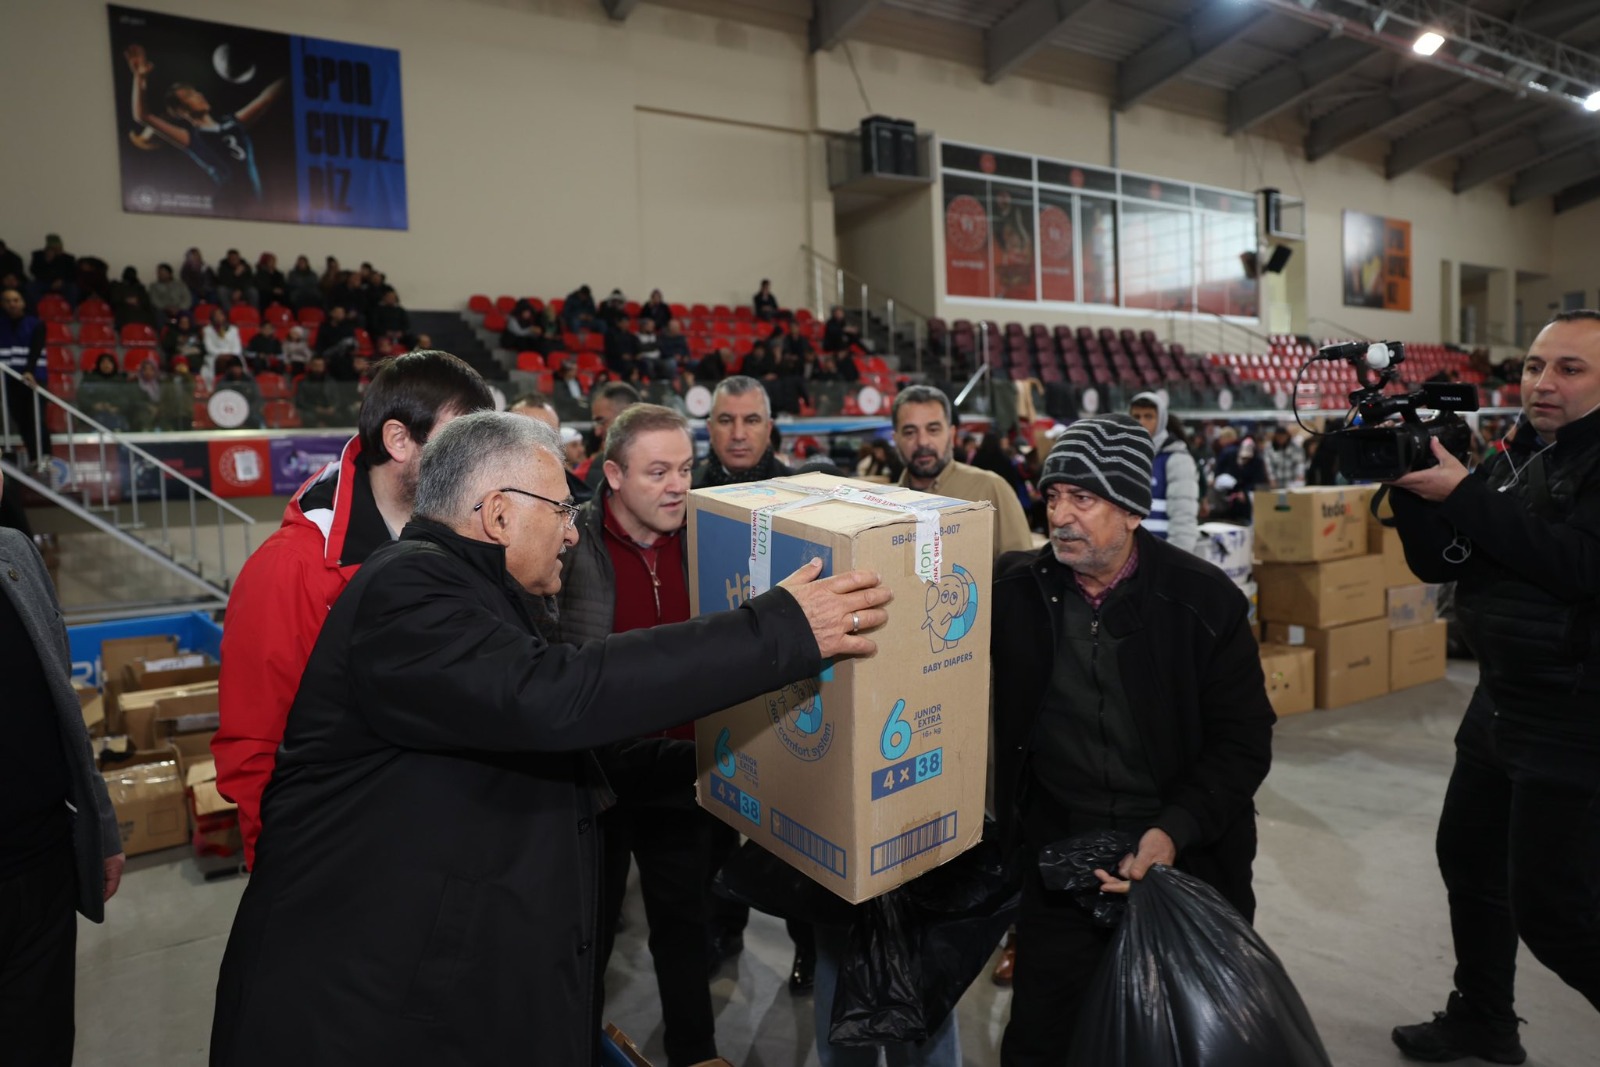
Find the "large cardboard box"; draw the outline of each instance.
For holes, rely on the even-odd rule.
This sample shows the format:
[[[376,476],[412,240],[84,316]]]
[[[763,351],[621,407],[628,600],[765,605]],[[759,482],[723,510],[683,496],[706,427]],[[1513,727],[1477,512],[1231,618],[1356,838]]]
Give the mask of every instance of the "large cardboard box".
[[[1312,648],[1269,644],[1261,646],[1260,655],[1268,696],[1277,715],[1282,716],[1309,711],[1315,707],[1315,652]]]
[[[1310,647],[1316,653],[1316,707],[1333,708],[1382,695],[1389,690],[1389,628],[1385,617],[1364,622],[1324,629],[1269,622],[1265,628],[1269,643]]]
[[[1437,620],[1440,586],[1431,584],[1420,583],[1411,585],[1389,588],[1386,593],[1387,615],[1391,629],[1399,629],[1427,624]]]
[[[99,691],[94,688],[75,686],[75,692],[80,702],[80,710],[87,731],[91,737],[105,736],[105,722],[104,701]]]
[[[130,856],[183,844],[188,840],[188,819],[186,795],[176,752],[168,750],[138,752],[131,761],[108,768],[102,772],[117,818],[124,852]]]
[[[1258,587],[1259,615],[1266,621],[1320,628],[1327,628],[1382,617],[1387,611],[1381,561],[1378,557],[1360,556],[1352,558],[1313,564],[1260,564],[1253,573]]]
[[[208,658],[200,653],[153,660],[137,660],[126,665],[123,674],[123,692],[162,689],[208,681],[216,681],[220,676],[220,663],[208,662]]]
[[[1386,588],[1418,584],[1419,580],[1406,563],[1403,547],[1398,531],[1391,527],[1384,527],[1373,521],[1368,528],[1368,553],[1381,557]]]
[[[708,810],[849,902],[872,898],[955,857],[980,840],[987,772],[992,506],[818,475],[698,490],[690,494],[690,593],[696,615],[731,609],[817,556],[824,560],[824,575],[869,567],[894,594],[887,625],[873,634],[875,656],[833,661],[819,674],[697,722],[698,800]]]
[[[1255,559],[1265,562],[1320,562],[1362,555],[1367,551],[1368,510],[1374,490],[1370,487],[1343,486],[1255,492],[1253,499],[1253,530]]]
[[[1390,690],[1397,690],[1438,680],[1445,676],[1447,664],[1447,637],[1448,623],[1442,619],[1423,625],[1393,630],[1390,634]]]
[[[124,692],[121,697],[122,732],[128,735],[140,750],[155,749],[166,743],[167,728],[157,729],[157,719],[160,714],[160,704],[164,701],[196,695],[207,695],[215,702],[218,684],[214,680],[154,689]]]

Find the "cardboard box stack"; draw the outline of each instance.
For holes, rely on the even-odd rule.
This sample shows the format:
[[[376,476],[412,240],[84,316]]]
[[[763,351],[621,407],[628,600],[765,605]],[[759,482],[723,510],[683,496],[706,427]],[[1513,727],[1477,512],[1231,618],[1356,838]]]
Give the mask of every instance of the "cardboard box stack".
[[[957,856],[981,837],[987,772],[992,506],[817,474],[697,490],[689,498],[690,595],[696,615],[736,608],[755,590],[767,589],[812,558],[822,557],[825,575],[860,567],[876,570],[894,595],[887,626],[872,634],[877,654],[828,663],[820,674],[696,722],[699,804],[847,901],[873,898]]]
[[[1283,646],[1312,650],[1314,660],[1312,695],[1314,707],[1331,708],[1383,694],[1389,690],[1389,650],[1386,591],[1382,557],[1368,554],[1368,510],[1373,490],[1368,486],[1258,492],[1254,498],[1256,569],[1264,631],[1263,663],[1281,662]],[[1287,692],[1274,702],[1305,711],[1304,693]]]
[[[171,635],[107,640],[101,650],[104,695],[86,689],[79,694],[86,723],[97,738],[102,770],[121,828],[125,853],[132,855],[192,842],[198,850],[227,854],[238,849],[236,816],[217,792],[209,744],[218,726],[217,664],[202,655],[181,653]]]
[[[1439,586],[1419,582],[1408,566],[1396,530],[1373,523],[1369,528],[1369,550],[1383,558],[1390,651],[1390,690],[1398,690],[1444,678],[1447,664],[1447,622],[1438,618]]]

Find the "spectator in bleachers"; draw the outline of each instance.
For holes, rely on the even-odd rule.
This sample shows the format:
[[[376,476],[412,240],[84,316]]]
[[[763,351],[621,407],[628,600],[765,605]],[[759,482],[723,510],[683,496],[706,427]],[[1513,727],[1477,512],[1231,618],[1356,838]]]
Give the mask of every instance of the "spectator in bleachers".
[[[669,305],[665,302],[659,289],[653,289],[650,294],[648,299],[640,309],[639,316],[641,320],[648,318],[653,322],[657,331],[664,331],[672,319],[672,315]]]
[[[343,273],[339,260],[335,257],[331,255],[325,257],[325,265],[319,279],[319,287],[322,293],[324,303],[327,304],[331,293],[340,282]]]
[[[254,275],[250,266],[243,258],[237,248],[228,250],[224,260],[216,267],[217,303],[227,311],[237,302],[258,307],[257,294],[254,287]]]
[[[744,360],[741,371],[743,375],[763,381],[775,381],[778,376],[778,361],[774,354],[770,341],[758,340]]]
[[[343,403],[340,386],[328,376],[326,362],[321,356],[313,356],[307,364],[305,373],[296,384],[294,390],[294,405],[304,426],[321,428],[349,425],[349,415]]]
[[[322,295],[318,275],[311,266],[307,256],[299,255],[285,279],[288,306],[297,310],[304,307],[320,307],[322,303]]]
[[[129,383],[125,375],[119,370],[116,357],[106,351],[98,357],[92,369],[84,374],[79,384],[76,404],[90,417],[109,429],[120,430],[127,428],[131,397]]]
[[[205,351],[201,331],[195,324],[192,315],[187,311],[182,311],[162,332],[159,339],[159,345],[169,368],[178,356],[187,357],[191,363],[203,356]]]
[[[275,324],[270,321],[264,321],[259,330],[246,346],[245,351],[251,374],[257,374],[271,370],[282,370],[284,363],[284,352],[282,340],[278,337]]]
[[[563,303],[561,317],[566,330],[573,333],[593,329],[597,310],[590,287],[585,284],[568,294]]]
[[[130,265],[123,270],[120,281],[113,285],[111,304],[116,325],[119,329],[131,323],[140,323],[154,327],[158,321],[147,290],[139,278],[137,269]]]
[[[19,289],[11,288],[0,291],[0,363],[23,376],[29,387],[20,387],[14,380],[8,380],[6,391],[7,406],[13,433],[20,437],[26,450],[35,464],[50,453],[48,426],[39,424],[34,416],[34,404],[29,388],[47,383],[47,367],[44,357],[46,328],[38,318],[28,312],[24,295]],[[35,441],[36,433],[42,436],[42,453]]]
[[[229,362],[239,363],[243,350],[240,333],[237,327],[228,321],[228,316],[218,307],[213,309],[210,320],[202,331],[202,343],[205,355],[200,374],[209,384],[217,377]]]
[[[1303,444],[1292,436],[1288,423],[1277,423],[1263,450],[1264,459],[1272,487],[1278,489],[1300,488],[1306,484],[1308,461]]]
[[[859,341],[859,328],[847,319],[844,308],[838,304],[831,308],[829,317],[825,325],[822,346],[824,352],[843,352]]]
[[[661,340],[657,333],[654,319],[641,315],[638,320],[637,335],[639,359],[647,376],[654,380],[669,380],[676,374],[677,366],[675,361],[665,358],[661,351]]]
[[[1257,451],[1254,439],[1248,437],[1223,447],[1220,434],[1218,441],[1219,448],[1212,485],[1212,505],[1208,516],[1211,521],[1227,522],[1239,525],[1250,525],[1253,513],[1252,495],[1256,490],[1270,484],[1270,475],[1263,460]]]
[[[779,359],[776,375],[763,383],[771,399],[774,412],[795,415],[803,414],[805,405],[811,403],[806,378],[806,365],[800,357],[786,354]]]
[[[19,282],[25,278],[24,263],[20,255],[8,247],[4,241],[0,239],[0,277],[14,274]]]
[[[174,277],[173,269],[168,263],[158,264],[158,278],[147,290],[151,307],[160,315],[162,322],[167,322],[180,313],[189,311],[194,306],[194,295],[184,282]]]
[[[259,258],[253,274],[253,283],[259,307],[263,308],[275,304],[287,306],[289,301],[288,294],[287,281],[282,271],[278,268],[275,254],[270,252],[262,252]]]
[[[353,350],[356,344],[355,330],[357,326],[343,305],[335,303],[330,306],[328,316],[318,329],[316,351],[329,361],[329,371],[339,378],[335,364],[339,362],[339,357],[348,358],[344,350]]]
[[[780,462],[772,448],[773,426],[771,401],[762,383],[746,375],[737,375],[722,380],[714,391],[712,409],[708,418],[710,453],[696,471],[693,483],[695,488],[761,480],[789,475],[793,472]]]
[[[262,414],[262,398],[259,388],[247,372],[243,364],[236,360],[227,363],[215,384],[215,392],[230,390],[245,398],[249,405],[249,413],[241,428],[249,428],[258,429],[263,427]]]
[[[411,327],[409,314],[400,302],[399,294],[391,287],[382,284],[383,294],[369,316],[369,330],[375,336],[383,336],[393,339],[409,334]]]
[[[0,271],[0,291],[14,289],[20,293],[26,294],[28,288],[22,272],[12,270]],[[24,295],[25,302],[29,299]]]
[[[592,490],[597,490],[604,479],[603,462],[597,465],[593,460],[603,452],[605,439],[610,423],[624,410],[640,402],[640,394],[633,386],[624,382],[612,382],[596,387],[590,398],[590,410],[592,425],[590,456],[583,467],[575,471]]]
[[[764,321],[772,320],[777,316],[779,309],[779,303],[771,288],[771,283],[769,279],[762,279],[758,290],[754,295],[752,299],[753,310],[757,319]]]
[[[608,332],[619,330],[631,330],[625,308],[626,301],[621,289],[613,289],[606,301],[597,309],[596,318]]]
[[[76,283],[77,267],[75,258],[65,251],[61,237],[56,234],[47,234],[44,248],[34,251],[31,255],[28,272],[31,278],[27,294],[30,300],[36,304],[39,298],[49,293],[61,296],[74,305],[78,302],[79,296]]]
[[[499,337],[499,343],[501,347],[514,352],[533,352],[543,356],[554,350],[554,345],[547,336],[544,325],[531,305],[524,302],[513,311]]]
[[[593,497],[592,491],[574,472],[574,467],[586,458],[582,446],[582,435],[575,430],[561,427],[559,414],[546,397],[534,391],[517,398],[507,410],[543,423],[558,434],[563,445],[564,469],[569,497],[573,503],[585,503]],[[569,445],[570,441],[577,441],[576,453]]]
[[[351,320],[353,326],[363,324],[366,311],[365,293],[359,286],[353,274],[347,271],[341,271],[335,284],[329,292],[327,299],[327,307],[329,311],[336,307],[344,308],[347,318]]]
[[[290,373],[303,373],[308,365],[312,355],[306,336],[305,328],[297,324],[290,327],[283,341],[282,357]]]
[[[199,302],[217,302],[215,272],[205,262],[199,248],[192,247],[186,252],[179,274],[181,280]]]
[[[694,378],[697,382],[714,388],[716,384],[726,378],[734,362],[734,355],[728,347],[724,346],[708,351],[693,367]]]
[[[787,324],[781,342],[780,352],[783,357],[795,357],[803,366],[814,358],[813,348],[809,340],[801,331],[800,323],[796,320],[790,319]]]
[[[374,269],[368,273],[363,290],[366,303],[366,315],[369,322],[390,293],[394,292],[394,287],[387,282],[385,273]]]
[[[687,337],[682,332],[678,319],[669,318],[659,331],[658,338],[661,359],[674,361],[679,366],[688,364],[692,359]]]
[[[1152,472],[1152,500],[1150,514],[1141,525],[1149,532],[1183,550],[1192,552],[1199,539],[1199,507],[1200,491],[1197,467],[1180,430],[1174,434],[1169,418],[1167,402],[1157,392],[1141,392],[1131,400],[1129,412],[1154,439],[1155,456]]]
[[[624,325],[608,326],[604,337],[604,356],[607,369],[613,374],[625,380],[630,380],[637,375],[638,364],[641,348],[639,337]]]
[[[109,265],[100,257],[92,255],[77,256],[76,265],[76,285],[79,301],[95,297],[107,303],[111,303],[111,282],[109,276]]]
[[[132,429],[139,431],[158,430],[163,404],[163,379],[156,356],[149,356],[140,362],[133,379],[134,388],[130,394],[129,421]]]

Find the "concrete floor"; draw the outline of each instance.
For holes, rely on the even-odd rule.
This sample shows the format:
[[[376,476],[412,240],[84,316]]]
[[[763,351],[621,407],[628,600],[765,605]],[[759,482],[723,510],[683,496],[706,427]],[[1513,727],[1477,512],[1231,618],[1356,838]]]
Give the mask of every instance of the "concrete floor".
[[[1334,1063],[1346,1067],[1403,1063],[1386,1036],[1396,1023],[1421,1021],[1443,1006],[1452,967],[1444,892],[1433,858],[1433,834],[1452,758],[1451,738],[1476,677],[1473,664],[1452,663],[1449,679],[1347,708],[1291,717],[1278,725],[1273,771],[1259,795],[1261,854],[1256,866],[1258,928],[1286,965],[1315,1019]],[[104,926],[80,923],[77,1063],[91,1067],[199,1067],[204,1064],[216,970],[244,880],[204,881],[198,861],[182,849],[135,858]],[[806,1067],[815,1063],[809,998],[791,998],[784,984],[792,953],[781,923],[756,914],[746,935],[746,951],[714,980],[721,1052],[738,1067]],[[1524,952],[1519,975],[1519,1009],[1531,1067],[1591,1067],[1600,1061],[1600,1014]],[[660,1057],[660,1031],[642,911],[634,894],[609,975],[610,1017],[655,1057]],[[972,986],[958,1009],[966,1064],[995,1065],[1009,997],[982,978]]]

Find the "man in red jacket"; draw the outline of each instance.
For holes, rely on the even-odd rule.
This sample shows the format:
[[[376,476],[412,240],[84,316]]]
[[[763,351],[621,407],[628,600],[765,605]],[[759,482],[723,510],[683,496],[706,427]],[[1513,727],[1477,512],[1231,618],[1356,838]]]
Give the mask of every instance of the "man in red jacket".
[[[287,507],[281,527],[250,556],[232,589],[224,630],[220,687],[221,725],[212,743],[221,793],[237,804],[247,866],[253,867],[262,793],[271,777],[288,714],[308,658],[330,608],[370,553],[397,537],[413,509],[421,451],[431,433],[459,415],[493,408],[492,396],[478,373],[457,357],[441,351],[415,351],[384,362],[366,390],[358,420],[358,434],[345,447],[338,463],[330,463],[303,485]]]

